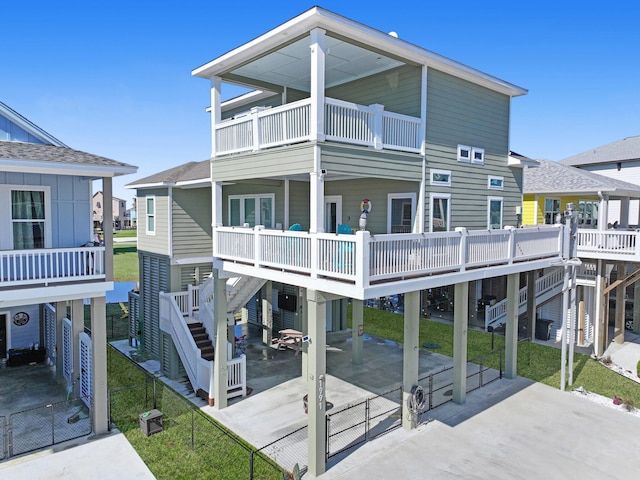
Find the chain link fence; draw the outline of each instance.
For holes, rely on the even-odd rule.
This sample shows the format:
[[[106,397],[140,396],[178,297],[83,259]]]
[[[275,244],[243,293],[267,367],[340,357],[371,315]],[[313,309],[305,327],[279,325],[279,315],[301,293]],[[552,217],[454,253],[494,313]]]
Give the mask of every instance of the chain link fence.
[[[52,403],[14,413],[9,416],[8,424],[5,417],[0,422],[2,433],[2,451],[5,458],[26,453],[90,434],[92,430],[91,417],[91,412],[87,404],[92,404],[89,398],[77,398],[61,402]]]
[[[4,460],[8,455],[7,446],[8,442],[7,441],[8,433],[7,424],[7,420],[5,416],[0,416],[0,460]]]

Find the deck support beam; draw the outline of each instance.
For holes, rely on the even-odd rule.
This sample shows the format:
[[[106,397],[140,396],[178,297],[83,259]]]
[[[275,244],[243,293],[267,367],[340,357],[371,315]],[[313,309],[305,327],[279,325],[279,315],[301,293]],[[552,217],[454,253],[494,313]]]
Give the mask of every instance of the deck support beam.
[[[527,331],[529,332],[529,336],[533,338],[535,333],[537,312],[536,309],[536,277],[537,271],[528,271],[526,275],[527,281]]]
[[[420,299],[419,290],[405,293],[404,308],[404,335],[403,364],[402,421],[403,429],[410,430],[416,427],[415,414],[408,409],[408,402],[409,398],[412,394],[412,388],[418,384],[419,364],[419,323]]]
[[[72,394],[75,397],[79,397],[80,389],[80,384],[79,380],[81,368],[80,361],[80,334],[84,332],[84,305],[82,299],[71,300],[71,318],[72,332],[71,336],[72,350],[72,366],[73,370],[71,382]]]
[[[453,372],[453,401],[458,404],[464,404],[466,400],[467,360],[468,309],[469,282],[462,282],[455,284],[454,299],[454,318],[453,341],[454,345]]]
[[[364,304],[362,300],[352,299],[352,363],[355,365],[361,365],[363,362],[363,344],[364,326],[363,324]]]
[[[67,305],[66,301],[55,302],[56,320],[56,349],[55,354],[56,376],[56,381],[61,384],[64,380],[63,372],[64,370],[63,341],[63,319],[66,318],[66,307]]]
[[[325,457],[326,427],[326,306],[327,299],[322,293],[315,290],[307,289],[308,323],[308,331],[309,341],[307,347],[307,374],[306,378],[307,386],[308,426],[308,470],[311,476],[316,477],[324,473],[326,469]]]
[[[264,295],[262,297],[262,305],[263,343],[269,347],[272,345],[273,327],[273,309],[272,300],[273,294],[272,281],[267,281],[263,288]]]
[[[505,377],[511,379],[515,379],[517,375],[517,357],[518,335],[518,318],[519,296],[518,280],[519,273],[507,275],[507,296],[506,319],[505,346]]]
[[[624,333],[625,313],[626,305],[625,298],[626,284],[623,282],[615,288],[616,294],[615,319],[614,332],[614,342],[617,344],[624,344]],[[617,279],[623,279],[626,275],[626,263],[617,263]]]
[[[95,297],[91,299],[91,320],[92,364],[93,424],[93,433],[96,435],[106,434],[109,429],[109,411],[107,393],[107,360],[106,309],[106,297],[102,296],[100,297]],[[73,353],[79,357],[79,350]]]
[[[219,272],[217,269],[213,271],[214,291],[214,297],[213,308],[215,332],[216,332],[214,352],[214,365],[212,369],[212,379],[210,379],[209,404],[214,399],[214,409],[219,410],[226,408],[227,404],[227,315],[226,278],[219,278]]]

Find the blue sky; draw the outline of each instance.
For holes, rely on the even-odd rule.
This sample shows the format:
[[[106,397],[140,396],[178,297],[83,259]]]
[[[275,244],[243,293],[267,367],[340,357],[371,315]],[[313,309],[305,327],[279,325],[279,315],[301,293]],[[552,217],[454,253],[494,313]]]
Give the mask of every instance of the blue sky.
[[[114,195],[130,201],[135,192],[121,188],[124,184],[179,164],[207,159],[210,149],[210,121],[205,109],[209,104],[209,82],[191,76],[191,70],[311,8],[315,3],[299,0],[230,2],[195,0],[168,1],[114,0],[99,2],[67,0],[24,0],[4,2],[1,9],[3,45],[0,67],[0,100],[72,147],[139,166],[139,173],[114,180]],[[558,160],[625,137],[640,134],[640,4],[635,0],[613,0],[608,2],[550,1],[523,2],[455,0],[398,0],[394,2],[347,0],[327,0],[317,5],[382,31],[395,31],[403,39],[530,90],[528,95],[512,100],[511,149],[530,157]]]

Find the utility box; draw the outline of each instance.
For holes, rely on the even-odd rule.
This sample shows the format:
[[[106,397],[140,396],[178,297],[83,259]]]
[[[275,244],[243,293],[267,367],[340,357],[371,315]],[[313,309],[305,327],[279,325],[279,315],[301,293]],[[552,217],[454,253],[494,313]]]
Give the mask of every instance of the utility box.
[[[163,431],[163,415],[158,409],[154,409],[143,413],[139,415],[139,419],[140,427],[143,433],[147,436]]]
[[[544,319],[537,318],[536,320],[535,339],[547,341],[550,340],[553,321]]]

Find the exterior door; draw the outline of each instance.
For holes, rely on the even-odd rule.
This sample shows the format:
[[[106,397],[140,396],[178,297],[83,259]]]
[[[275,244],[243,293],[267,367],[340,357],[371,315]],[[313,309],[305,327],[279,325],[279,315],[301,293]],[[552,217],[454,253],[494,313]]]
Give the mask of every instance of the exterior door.
[[[8,328],[7,323],[9,318],[7,314],[0,314],[0,358],[6,358],[6,354],[8,347],[8,337],[7,339]]]
[[[324,221],[324,228],[326,233],[336,233],[338,225],[342,223],[342,196],[325,196]]]

